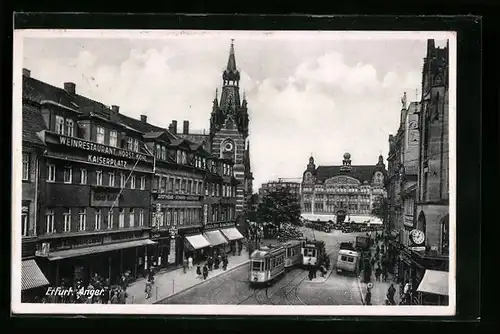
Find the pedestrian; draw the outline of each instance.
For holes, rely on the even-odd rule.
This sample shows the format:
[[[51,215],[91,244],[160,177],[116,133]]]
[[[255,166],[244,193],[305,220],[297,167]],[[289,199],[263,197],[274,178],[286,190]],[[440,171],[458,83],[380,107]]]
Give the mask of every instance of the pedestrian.
[[[406,280],[406,283],[403,290],[403,299],[407,305],[409,305],[411,300],[410,296],[411,294],[411,284],[409,280]]]
[[[186,273],[188,268],[188,261],[185,257],[183,260],[183,272]]]
[[[203,278],[205,281],[208,275],[208,269],[206,265],[204,265],[203,270]]]
[[[370,283],[369,283],[366,290],[365,300],[365,304],[368,305],[372,305],[371,302],[371,288],[374,286]]]
[[[220,264],[220,257],[218,256],[216,256],[214,260],[214,269],[218,269]]]
[[[210,255],[209,254],[207,261],[208,270],[211,271],[212,271],[213,267],[213,257]]]
[[[198,279],[199,277],[200,279],[202,274],[200,265],[197,265],[196,274],[196,278]]]
[[[383,263],[382,270],[382,278],[385,283],[387,281],[388,275],[387,266],[384,264]]]
[[[147,280],[145,286],[145,298],[147,299],[151,298],[152,288],[152,282],[149,280]]]
[[[188,261],[188,265],[189,269],[192,269],[193,267],[193,258],[190,256],[189,255]]]
[[[126,288],[122,289],[121,290],[119,296],[119,297],[121,304],[126,304],[126,300],[128,296],[128,293],[126,292]]]
[[[382,272],[381,268],[378,266],[375,271],[375,275],[376,281],[380,281],[381,272]]]
[[[119,304],[118,292],[116,291],[112,291],[112,296],[110,300],[110,304]]]
[[[388,300],[390,305],[394,305],[396,304],[394,298],[396,291],[396,290],[393,284],[391,283],[390,287],[388,288],[387,297]]]
[[[223,270],[226,270],[228,265],[228,261],[227,257],[224,257],[223,260]]]

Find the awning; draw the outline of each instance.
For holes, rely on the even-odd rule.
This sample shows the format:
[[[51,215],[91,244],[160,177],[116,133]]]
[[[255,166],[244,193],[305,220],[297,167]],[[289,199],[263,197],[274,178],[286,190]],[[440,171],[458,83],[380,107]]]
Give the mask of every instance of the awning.
[[[204,233],[203,235],[209,242],[211,246],[216,246],[227,243],[227,241],[219,230],[215,230],[213,231],[209,231]]]
[[[74,257],[92,254],[105,252],[117,250],[122,249],[144,246],[156,244],[157,243],[149,239],[144,239],[142,240],[137,240],[133,241],[116,243],[105,245],[66,250],[61,251],[51,252],[48,255],[48,259],[52,261],[57,260]]]
[[[232,228],[222,229],[221,231],[227,239],[231,241],[243,239],[244,237],[238,230],[237,228],[233,227]]]
[[[211,246],[210,245],[209,241],[202,235],[200,234],[196,234],[198,235],[186,236],[186,239],[191,245],[194,249],[201,249],[207,247]]]
[[[21,272],[22,284],[22,291],[39,287],[45,286],[50,284],[45,276],[33,258],[29,260],[22,261],[22,268]]]
[[[448,291],[449,273],[444,271],[439,271],[431,270],[427,269],[422,280],[419,285],[417,291],[427,293],[438,295],[448,296]]]

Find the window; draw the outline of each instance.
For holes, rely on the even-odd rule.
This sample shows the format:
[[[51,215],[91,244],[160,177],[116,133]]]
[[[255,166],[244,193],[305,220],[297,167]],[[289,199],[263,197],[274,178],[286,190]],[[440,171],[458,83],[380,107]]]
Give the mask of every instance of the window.
[[[136,176],[134,175],[130,177],[130,187],[131,189],[135,189],[136,185]]]
[[[102,180],[103,182],[102,176],[102,172],[101,170],[97,170],[96,173],[96,183],[98,186],[102,186]]]
[[[65,126],[64,122],[64,118],[60,116],[56,115],[56,133],[64,135],[64,126]]]
[[[352,257],[348,257],[347,260],[347,262],[352,262],[350,263],[354,262],[354,258]]]
[[[114,187],[115,185],[115,173],[113,172],[109,172],[109,185],[110,187]]]
[[[130,220],[129,218],[129,227],[133,227],[135,224],[135,213],[134,209],[130,209],[129,216]]]
[[[140,188],[141,190],[145,190],[146,186],[146,180],[145,176],[141,176],[140,179]]]
[[[74,121],[71,119],[66,119],[66,135],[72,137],[74,136]]]
[[[139,143],[137,139],[134,139],[133,144],[133,149],[136,153],[137,152],[139,151]]]
[[[72,210],[68,209],[63,214],[63,232],[70,232],[71,230],[71,211]]]
[[[167,158],[166,149],[167,148],[163,146],[162,148],[161,146],[161,158],[162,160],[166,160]]]
[[[175,192],[179,193],[177,192],[179,192],[180,184],[180,179],[176,179],[175,182]]]
[[[113,226],[114,214],[112,209],[111,208],[108,212],[107,224],[107,228],[110,229],[112,229]]]
[[[188,180],[187,183],[187,191],[188,193],[192,193],[192,180]]]
[[[117,131],[115,130],[111,130],[110,132],[109,145],[113,147],[117,147],[118,142]]]
[[[96,142],[100,144],[104,144],[105,132],[105,131],[104,127],[98,126],[97,127],[97,131]]]
[[[174,226],[177,225],[178,221],[178,209],[174,209],[173,212],[173,224]]]
[[[79,231],[83,231],[86,230],[86,210],[84,208],[79,211]]]
[[[127,150],[130,150],[130,152],[133,148],[133,140],[132,138],[128,138],[127,141]]]
[[[177,150],[179,151],[176,151],[176,161],[179,165],[181,162],[181,151]]]
[[[179,216],[180,214],[179,221],[180,225],[183,225],[184,224],[185,214],[185,210],[183,209],[178,210],[180,211]]]
[[[174,188],[174,179],[171,177],[170,177],[168,182],[169,184],[169,188],[168,190],[172,192]]]
[[[124,228],[125,214],[124,209],[120,209],[119,212],[119,228]]]
[[[168,177],[164,176],[161,178],[160,187],[160,192],[162,192],[162,193],[166,191],[167,183],[167,178]]]
[[[120,174],[120,187],[123,188],[124,188],[126,184],[126,180],[125,175],[122,171]]]
[[[22,236],[24,237],[28,235],[28,214],[29,212],[28,207],[22,207],[22,211],[21,222],[22,226],[21,227]]]
[[[156,157],[157,159],[161,159],[161,146],[160,144],[156,144]]]
[[[45,219],[46,224],[45,228],[45,232],[48,234],[50,233],[54,233],[54,210],[52,209],[47,209]]]
[[[170,226],[171,222],[172,209],[171,211],[171,209],[167,209],[166,212],[166,222],[167,226]]]
[[[23,152],[22,155],[22,180],[26,180],[25,181],[29,180],[29,153]]]
[[[86,184],[87,182],[87,170],[82,168],[82,169],[79,170],[81,171],[80,178],[80,184]]]
[[[102,216],[101,211],[100,209],[96,209],[95,218],[95,224],[94,229],[96,230],[100,230],[101,228]]]
[[[144,211],[142,208],[139,212],[139,226],[142,227],[144,226]]]
[[[52,164],[49,164],[48,167],[48,172],[47,181],[51,182],[55,182],[56,176],[56,166]]]

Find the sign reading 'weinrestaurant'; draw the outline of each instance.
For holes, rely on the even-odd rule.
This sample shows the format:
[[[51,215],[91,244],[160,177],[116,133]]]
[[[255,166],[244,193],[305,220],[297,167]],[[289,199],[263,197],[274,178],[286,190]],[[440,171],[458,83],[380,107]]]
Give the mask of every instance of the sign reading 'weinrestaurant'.
[[[62,145],[75,148],[83,149],[83,150],[95,152],[112,155],[123,158],[129,159],[131,160],[148,161],[148,156],[142,154],[104,145],[91,142],[79,139],[77,139],[60,135],[59,138],[59,143]]]

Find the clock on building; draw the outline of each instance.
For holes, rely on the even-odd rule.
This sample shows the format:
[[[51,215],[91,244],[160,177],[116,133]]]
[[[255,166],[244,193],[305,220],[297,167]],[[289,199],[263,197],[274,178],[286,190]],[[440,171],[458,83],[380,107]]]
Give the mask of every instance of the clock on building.
[[[232,143],[230,142],[226,142],[224,145],[224,149],[226,152],[230,152],[232,151],[234,147]]]
[[[307,172],[305,175],[305,179],[308,181],[310,181],[312,177],[312,176],[311,172]]]
[[[417,129],[418,125],[416,121],[413,121],[409,122],[409,129]]]
[[[423,245],[425,241],[425,236],[424,232],[420,230],[415,229],[410,232],[409,236],[412,242],[416,245]]]

